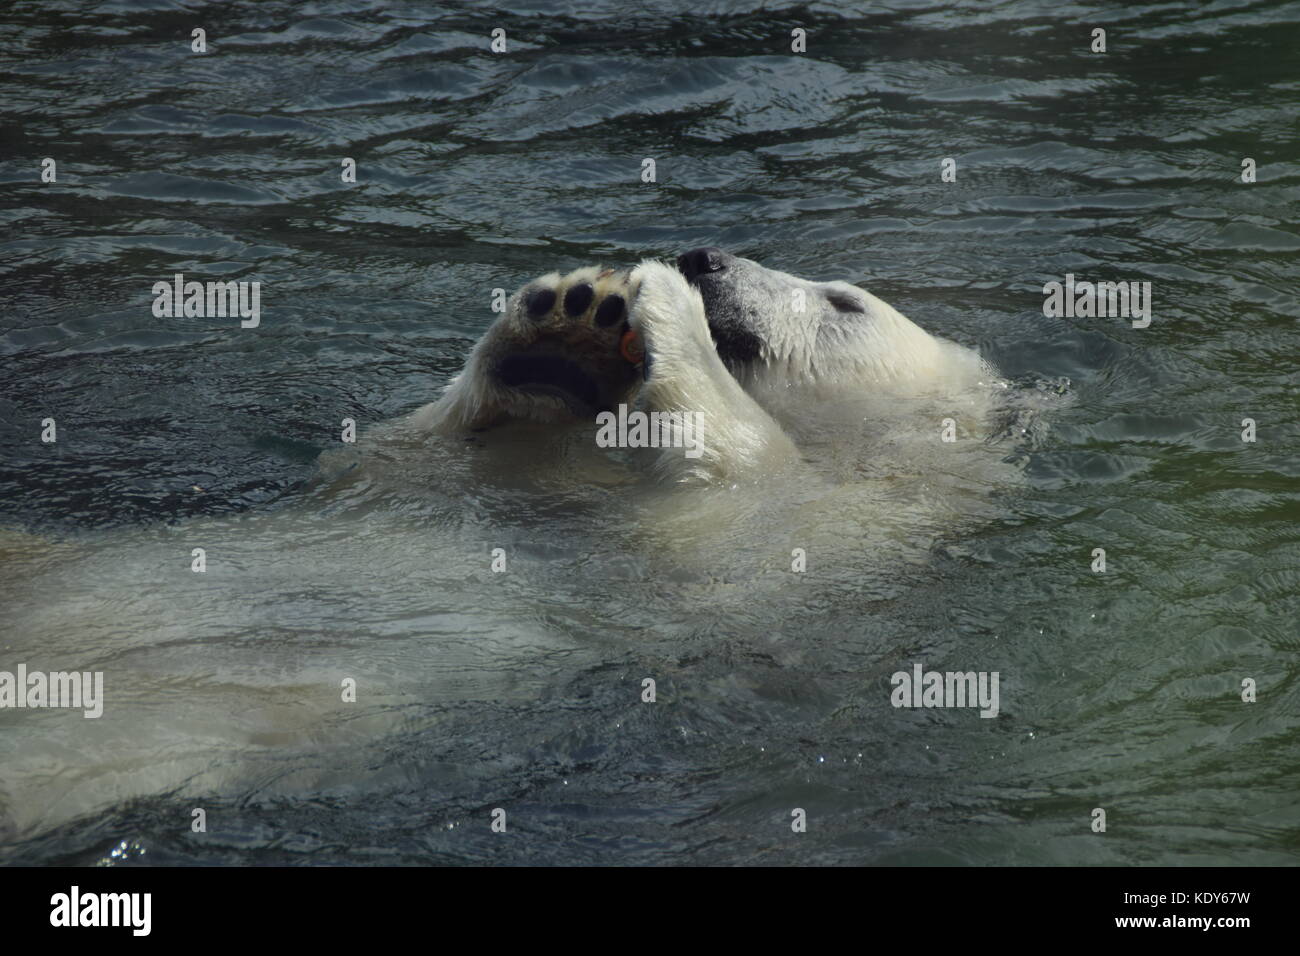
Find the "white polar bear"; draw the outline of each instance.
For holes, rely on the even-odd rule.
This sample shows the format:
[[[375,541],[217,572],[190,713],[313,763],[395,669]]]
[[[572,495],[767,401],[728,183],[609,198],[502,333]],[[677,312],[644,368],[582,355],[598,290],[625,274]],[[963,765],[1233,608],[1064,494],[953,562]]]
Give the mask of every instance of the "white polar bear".
[[[809,282],[710,247],[687,252],[672,267],[651,259],[630,270],[580,269],[562,277],[553,272],[529,283],[512,297],[503,316],[488,330],[442,398],[414,414],[413,423],[441,434],[488,427],[512,419],[549,423],[589,417],[633,400],[648,411],[702,415],[701,453],[689,458],[678,447],[660,450],[658,468],[672,478],[734,481],[798,466],[801,453],[779,420],[806,403],[833,401],[836,395],[957,393],[990,376],[975,352],[933,337],[879,299],[845,282]]]

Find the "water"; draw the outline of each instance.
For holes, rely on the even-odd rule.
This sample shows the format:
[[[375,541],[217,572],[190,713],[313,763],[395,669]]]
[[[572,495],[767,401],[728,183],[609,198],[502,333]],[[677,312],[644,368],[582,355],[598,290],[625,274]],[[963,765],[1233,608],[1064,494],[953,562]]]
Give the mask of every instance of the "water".
[[[104,670],[108,700],[100,721],[57,710],[0,711],[0,860],[12,863],[467,863],[1290,864],[1300,849],[1296,304],[1300,3],[1221,3],[1119,8],[1023,2],[949,10],[911,3],[762,8],[754,2],[515,4],[506,9],[346,2],[313,4],[17,3],[4,16],[0,382],[0,668]],[[826,482],[678,494],[647,488],[576,432],[453,449],[363,440],[359,468],[337,479],[340,420],[352,416],[369,435],[434,397],[491,319],[490,290],[594,261],[620,265],[709,243],[808,278],[858,281],[931,331],[979,350],[1027,395],[1023,430],[945,471],[906,408],[810,443]],[[175,274],[263,282],[263,324],[152,317],[150,288]],[[1001,716],[889,707],[890,674],[912,666],[1001,673]],[[1042,286],[1065,275],[1152,282],[1155,319],[1142,331],[1114,318],[1044,319]],[[1067,378],[1068,395],[1032,401],[1036,384]],[[788,53],[792,28],[808,30],[808,54]],[[1109,53],[1088,52],[1093,27],[1107,28]],[[188,51],[193,27],[207,29],[209,54]],[[341,158],[357,159],[358,184],[339,182]],[[38,182],[44,156],[58,161],[58,184]],[[505,575],[487,569],[493,547],[511,555]],[[494,807],[508,810],[508,835],[489,832]],[[809,550],[808,572],[789,572],[793,547]],[[639,182],[645,156],[657,158],[658,184]],[[38,441],[43,418],[57,419],[59,442]],[[486,49],[495,27],[510,38],[505,56]],[[1242,157],[1258,163],[1258,183],[1240,183]],[[959,181],[940,182],[939,159],[952,156]],[[790,832],[793,807],[808,811],[808,833]],[[1108,833],[1090,832],[1094,807],[1108,811]],[[189,571],[193,547],[208,553],[205,575]],[[657,680],[657,703],[639,701],[644,677]],[[339,701],[345,677],[358,681],[357,703]],[[207,810],[207,833],[190,832],[193,808]],[[1089,570],[1095,547],[1107,549],[1107,573]],[[1239,700],[1246,677],[1258,682],[1258,703]]]

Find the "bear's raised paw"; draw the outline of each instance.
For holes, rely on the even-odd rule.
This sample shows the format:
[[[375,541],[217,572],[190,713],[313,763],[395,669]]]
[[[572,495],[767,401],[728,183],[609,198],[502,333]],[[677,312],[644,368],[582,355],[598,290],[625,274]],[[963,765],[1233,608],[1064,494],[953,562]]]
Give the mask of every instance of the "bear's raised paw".
[[[521,290],[514,315],[507,320],[514,334],[500,336],[499,353],[489,372],[502,387],[531,395],[556,397],[572,411],[585,416],[627,399],[635,386],[640,356],[628,322],[628,304],[634,294],[628,271],[585,267],[560,277],[553,273],[531,282]]]

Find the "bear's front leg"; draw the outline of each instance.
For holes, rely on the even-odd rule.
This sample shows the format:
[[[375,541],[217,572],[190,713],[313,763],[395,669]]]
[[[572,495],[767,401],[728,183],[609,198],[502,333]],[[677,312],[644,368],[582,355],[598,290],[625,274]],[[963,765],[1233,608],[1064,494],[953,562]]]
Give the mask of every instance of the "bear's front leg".
[[[662,450],[656,465],[672,479],[752,480],[796,464],[799,456],[793,443],[776,422],[744,391],[719,358],[709,331],[701,296],[676,269],[649,259],[633,270],[629,279],[629,324],[645,351],[641,397],[648,411],[685,414],[698,424],[690,457],[682,447]]]

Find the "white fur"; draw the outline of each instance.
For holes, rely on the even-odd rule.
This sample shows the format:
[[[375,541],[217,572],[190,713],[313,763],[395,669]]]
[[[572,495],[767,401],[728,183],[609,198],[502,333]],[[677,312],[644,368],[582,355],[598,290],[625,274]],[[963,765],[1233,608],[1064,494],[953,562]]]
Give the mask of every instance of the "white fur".
[[[423,407],[411,416],[410,424],[433,433],[450,434],[487,427],[511,419],[549,423],[566,420],[568,412],[564,402],[557,397],[517,391],[499,386],[486,372],[500,357],[507,342],[517,347],[536,336],[532,325],[521,311],[522,288],[509,301],[505,312],[475,345],[462,372],[453,379],[439,400]],[[560,280],[559,274],[553,272],[539,278],[534,284],[552,286]]]
[[[787,467],[798,459],[796,448],[777,423],[748,395],[719,359],[709,332],[701,297],[673,267],[648,259],[631,273],[635,297],[629,316],[630,325],[641,334],[651,361],[642,396],[648,410],[700,414],[702,422],[700,438],[703,448],[700,458],[687,458],[680,449],[664,449],[656,462],[660,472],[674,479],[747,480]]]

